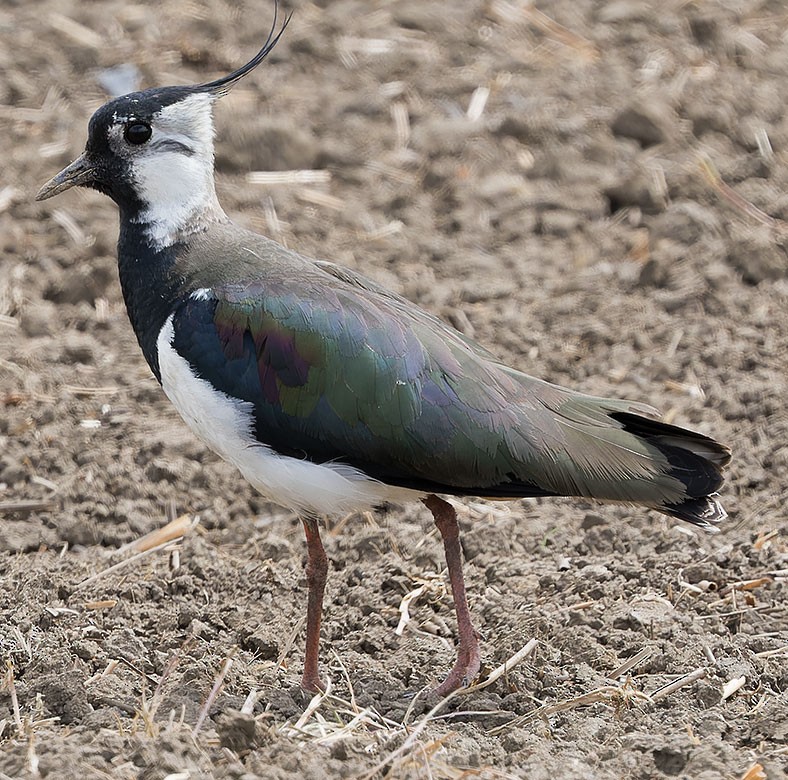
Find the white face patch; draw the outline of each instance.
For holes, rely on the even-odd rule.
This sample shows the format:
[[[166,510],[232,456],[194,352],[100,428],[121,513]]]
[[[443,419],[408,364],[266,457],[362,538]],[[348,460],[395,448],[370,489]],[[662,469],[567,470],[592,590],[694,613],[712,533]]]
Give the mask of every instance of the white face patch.
[[[212,450],[239,469],[243,476],[264,496],[273,502],[301,513],[320,516],[338,516],[368,509],[385,501],[401,502],[421,498],[424,493],[390,486],[372,479],[358,469],[339,463],[314,464],[308,461],[281,455],[257,441],[252,435],[253,405],[217,390],[207,381],[195,375],[190,365],[172,346],[174,332],[172,315],[163,327],[156,342],[163,390],[193,432]]]
[[[164,108],[154,117],[150,141],[134,150],[130,157],[131,170],[137,193],[147,207],[139,217],[152,244],[158,248],[169,246],[181,237],[197,230],[207,221],[225,218],[215,194],[212,108],[213,96],[203,93],[197,93]],[[122,126],[117,124],[118,132],[122,134]]]

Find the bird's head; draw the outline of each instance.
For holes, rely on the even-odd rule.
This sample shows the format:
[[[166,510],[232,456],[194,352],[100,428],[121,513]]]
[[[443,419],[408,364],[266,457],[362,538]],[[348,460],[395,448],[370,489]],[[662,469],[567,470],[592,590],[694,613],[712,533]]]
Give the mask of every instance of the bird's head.
[[[199,220],[210,213],[222,213],[216,200],[213,175],[213,103],[265,59],[281,37],[290,17],[286,17],[278,33],[276,15],[266,43],[249,62],[225,77],[200,85],[152,88],[118,97],[101,106],[90,119],[85,150],[79,157],[45,184],[36,196],[36,200],[44,200],[75,186],[91,188],[106,194],[116,202],[124,214],[146,226],[153,243],[166,244],[187,228],[189,220]]]

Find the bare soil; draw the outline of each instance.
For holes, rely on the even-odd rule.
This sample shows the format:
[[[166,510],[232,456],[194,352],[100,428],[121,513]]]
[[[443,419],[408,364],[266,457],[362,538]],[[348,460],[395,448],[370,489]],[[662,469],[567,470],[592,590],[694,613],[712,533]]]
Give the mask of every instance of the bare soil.
[[[723,498],[731,516],[722,533],[711,537],[647,511],[558,500],[464,504],[460,514],[471,608],[483,638],[484,676],[534,638],[536,651],[493,684],[433,711],[421,691],[445,675],[453,658],[454,621],[438,539],[424,507],[411,506],[330,524],[323,533],[331,564],[321,659],[332,691],[313,711],[297,685],[303,658],[304,550],[298,519],[267,503],[188,433],[146,367],[126,318],[115,271],[116,209],[97,193],[75,192],[40,205],[32,201],[39,186],[82,150],[89,115],[103,102],[106,70],[123,63],[137,67],[141,86],[210,80],[237,67],[257,49],[271,22],[269,2],[9,0],[0,6],[0,405],[0,638],[4,675],[0,696],[0,778],[460,778],[779,778],[788,772],[788,552],[785,475],[788,462],[788,112],[788,11],[776,0],[654,3],[622,0],[473,1],[297,2],[289,30],[266,64],[217,105],[217,174],[220,199],[234,219],[298,249],[360,270],[438,314],[529,373],[590,392],[650,402],[670,421],[704,431],[731,445],[734,456]],[[180,514],[200,521],[181,542],[106,571],[132,554],[120,549]],[[248,171],[322,170],[314,181],[250,182]],[[423,584],[401,636],[396,633],[403,597]],[[208,701],[223,668],[223,687]]]

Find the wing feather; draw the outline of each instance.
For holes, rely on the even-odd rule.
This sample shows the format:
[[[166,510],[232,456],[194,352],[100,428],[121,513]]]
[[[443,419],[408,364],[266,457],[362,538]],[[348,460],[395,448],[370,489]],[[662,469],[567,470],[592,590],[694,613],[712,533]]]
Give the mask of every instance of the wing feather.
[[[321,462],[344,462],[390,484],[448,493],[500,496],[563,494],[647,503],[678,503],[686,498],[685,484],[673,474],[669,456],[654,438],[633,433],[622,416],[653,411],[628,402],[611,401],[577,394],[506,367],[492,355],[427,312],[349,271],[324,262],[301,267],[297,285],[285,274],[270,273],[251,283],[217,285],[213,298],[187,299],[174,315],[175,348],[202,377],[227,394],[251,403],[255,411],[255,434],[258,440],[281,452]]]

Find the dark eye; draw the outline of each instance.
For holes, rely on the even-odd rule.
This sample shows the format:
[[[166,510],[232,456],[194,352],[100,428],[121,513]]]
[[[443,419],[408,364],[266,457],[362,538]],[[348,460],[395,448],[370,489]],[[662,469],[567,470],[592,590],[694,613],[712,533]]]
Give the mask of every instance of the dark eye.
[[[125,126],[124,133],[124,137],[127,142],[134,145],[140,145],[145,143],[150,139],[152,132],[150,125],[142,122],[133,122]]]

